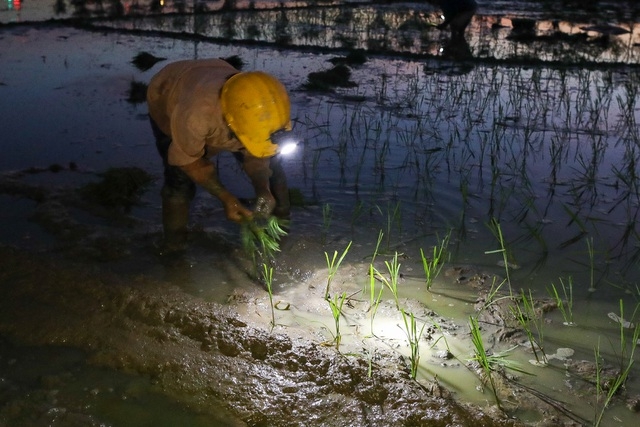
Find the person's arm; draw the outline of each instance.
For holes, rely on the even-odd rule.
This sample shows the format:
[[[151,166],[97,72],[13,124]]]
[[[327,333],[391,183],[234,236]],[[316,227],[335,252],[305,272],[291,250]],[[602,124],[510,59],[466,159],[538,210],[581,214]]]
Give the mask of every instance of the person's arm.
[[[190,179],[216,197],[223,203],[226,215],[228,219],[235,222],[239,222],[252,217],[252,212],[241,204],[238,199],[227,190],[219,181],[215,167],[211,162],[203,158],[201,158],[192,163],[181,167],[182,170],[188,175]]]
[[[245,172],[251,181],[256,195],[256,205],[254,210],[254,214],[259,217],[266,218],[272,214],[276,206],[276,201],[270,189],[270,179],[272,172],[270,166],[271,158],[259,158],[251,156],[246,153],[242,153],[242,164]]]

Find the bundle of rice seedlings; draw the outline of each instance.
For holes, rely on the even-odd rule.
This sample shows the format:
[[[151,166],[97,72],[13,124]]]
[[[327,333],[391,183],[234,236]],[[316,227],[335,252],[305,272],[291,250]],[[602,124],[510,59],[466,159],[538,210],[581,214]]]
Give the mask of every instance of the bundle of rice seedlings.
[[[266,221],[254,219],[247,220],[242,223],[241,232],[241,239],[244,250],[253,257],[255,265],[256,255],[266,259],[273,259],[276,253],[280,251],[280,239],[288,233],[283,227],[287,225],[285,220],[281,220],[274,216],[270,216]]]

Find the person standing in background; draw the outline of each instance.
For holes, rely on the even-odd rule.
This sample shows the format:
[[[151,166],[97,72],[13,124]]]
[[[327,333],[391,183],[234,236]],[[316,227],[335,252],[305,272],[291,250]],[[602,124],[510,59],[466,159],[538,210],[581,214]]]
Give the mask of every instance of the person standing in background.
[[[445,21],[438,25],[437,28],[444,29],[448,26],[451,31],[451,38],[455,41],[463,40],[465,31],[472,18],[475,14],[477,12],[478,6],[475,0],[437,0],[436,2],[441,9]]]

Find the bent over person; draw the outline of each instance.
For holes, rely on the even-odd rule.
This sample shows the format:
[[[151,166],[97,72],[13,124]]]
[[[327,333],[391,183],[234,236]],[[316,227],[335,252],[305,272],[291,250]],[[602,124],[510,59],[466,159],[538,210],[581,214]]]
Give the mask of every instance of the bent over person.
[[[166,253],[184,250],[188,235],[189,206],[198,185],[223,202],[227,219],[238,222],[255,217],[266,217],[273,214],[287,218],[290,209],[287,183],[283,170],[276,155],[279,149],[274,140],[281,133],[291,130],[290,104],[286,88],[271,75],[258,71],[241,72],[222,59],[178,61],[167,65],[152,78],[147,90],[147,100],[152,128],[164,166],[164,184],[161,191],[164,238],[162,252]],[[240,161],[255,190],[256,202],[253,212],[246,207],[220,183],[214,162],[210,158],[223,151],[233,152]]]

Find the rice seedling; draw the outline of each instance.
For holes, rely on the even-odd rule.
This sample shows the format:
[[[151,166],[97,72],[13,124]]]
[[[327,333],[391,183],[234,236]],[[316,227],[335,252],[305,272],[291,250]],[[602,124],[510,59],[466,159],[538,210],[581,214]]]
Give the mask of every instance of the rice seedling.
[[[243,249],[252,257],[254,270],[257,274],[258,256],[268,260],[275,258],[275,254],[280,251],[280,239],[288,233],[283,227],[286,226],[286,222],[272,215],[264,222],[253,219],[245,220],[241,225],[241,238]]]
[[[496,361],[489,356],[485,348],[478,321],[475,317],[471,316],[470,315],[469,320],[472,343],[474,347],[474,357],[470,360],[477,362],[480,366],[487,380],[489,380],[491,387],[497,406],[501,409],[501,402],[496,389],[493,376],[494,365]]]
[[[399,253],[395,252],[391,262],[385,260],[385,264],[389,273],[390,281],[389,280],[390,288],[392,290],[396,304],[399,309],[398,298],[398,285],[400,277],[400,269],[401,265],[398,261],[398,254]]]
[[[427,258],[424,253],[422,247],[420,250],[421,257],[427,290],[428,292],[433,284],[433,280],[440,274],[445,262],[445,258],[450,257],[447,249],[451,234],[451,229],[439,243],[439,244],[433,247],[431,258]]]
[[[514,305],[510,307],[513,315],[523,329],[529,341],[536,360],[535,364],[539,366],[546,366],[547,362],[547,358],[543,348],[543,326],[544,322],[542,314],[539,314],[535,307],[535,302],[530,289],[528,295],[522,290],[520,299],[516,300]],[[534,328],[537,335],[534,335]],[[540,355],[538,353],[539,349]]]
[[[351,216],[351,228],[353,229],[355,224],[356,224],[362,214],[363,210],[364,204],[361,200],[358,200],[354,208],[353,212]]]
[[[349,250],[352,243],[351,240],[338,259],[338,252],[334,251],[333,257],[330,259],[328,254],[329,253],[325,252],[325,257],[327,264],[328,269],[328,273],[327,284],[324,297],[325,299],[329,299],[329,294],[331,283],[341,264]]]
[[[594,349],[594,353],[596,369],[596,403],[594,406],[595,413],[594,416],[594,427],[598,427],[599,426],[605,410],[609,402],[608,398],[609,398],[608,392],[604,402],[600,404],[602,397],[604,393],[604,388],[601,376],[603,368],[602,365],[602,358],[600,352],[600,339],[595,347]],[[612,399],[613,395],[610,396]]]
[[[372,269],[376,277],[382,282],[384,286],[390,290],[393,296],[395,303],[397,309],[400,310],[398,295],[398,284],[400,276],[399,270],[401,265],[398,261],[398,253],[396,252],[393,257],[391,262],[385,260],[385,264],[389,273],[389,277],[388,279],[376,269],[372,265]]]
[[[572,211],[566,204],[562,204],[565,211],[571,218],[569,224],[574,223],[579,227],[579,232],[575,235],[564,241],[559,244],[559,247],[563,249],[575,243],[583,238],[588,232],[586,226],[580,218],[577,212]]]
[[[492,284],[489,290],[486,295],[484,303],[481,308],[480,311],[487,309],[491,305],[499,299],[495,298],[502,287],[506,282],[506,279],[501,280],[498,284],[498,278],[494,276],[492,279]],[[503,298],[512,298],[511,294]]]
[[[266,285],[268,293],[272,319],[271,322],[271,329],[275,328],[275,311],[273,301],[273,291],[272,287],[273,279],[273,267],[269,266],[265,263],[263,265],[263,269],[262,276],[263,274],[263,279]]]
[[[620,321],[620,354],[619,358],[620,364],[617,374],[613,378],[605,379],[601,376],[602,370],[600,349],[599,341],[594,351],[596,366],[596,398],[594,427],[598,427],[601,423],[605,412],[614,397],[626,383],[632,368],[635,362],[635,351],[640,338],[640,326],[635,325],[629,344],[627,331],[631,328],[625,327],[625,323]],[[624,319],[624,305],[622,300],[620,300],[620,319]],[[635,320],[640,304],[637,304],[631,319]],[[630,351],[626,350],[630,346]]]
[[[507,358],[508,354],[515,348],[515,346],[504,351],[492,353],[486,350],[477,318],[471,315],[469,319],[470,333],[474,352],[473,356],[469,361],[477,363],[481,368],[485,378],[481,378],[484,385],[488,379],[491,386],[494,397],[499,408],[501,408],[501,402],[495,386],[495,382],[494,375],[504,375],[501,369],[509,369],[516,372],[527,375],[533,375],[522,369],[518,363]]]
[[[446,338],[446,335],[440,324],[436,321],[430,316],[430,320],[431,320],[434,326],[438,331],[441,335],[431,344],[430,348],[435,348],[439,341],[443,340],[447,351],[451,356],[452,354],[451,349],[448,342]]]
[[[325,203],[322,208],[323,219],[322,232],[322,238],[323,244],[326,243],[326,237],[330,229],[331,224],[333,215],[332,209],[330,203]]]
[[[637,318],[638,310],[640,310],[640,303],[636,305],[634,311],[630,317],[629,321],[625,320],[624,309],[624,304],[623,299],[619,301],[620,314],[617,318],[619,324],[620,344],[620,353],[619,357],[620,361],[620,370],[623,370],[624,365],[628,363],[629,357],[627,353],[627,348],[629,343],[628,336],[628,331],[633,330],[633,337],[630,343],[632,348],[631,355],[632,356],[636,346],[638,344],[637,335],[640,334],[640,327],[635,322]]]
[[[370,264],[374,264],[376,258],[379,251],[380,245],[382,241],[384,234],[382,230],[379,230],[379,232],[375,248],[371,259]]]
[[[393,207],[387,206],[386,224],[387,246],[387,251],[391,250],[390,249],[392,232],[394,224],[398,227],[399,233],[401,233],[402,222],[401,215],[401,204],[399,200]]]
[[[554,283],[551,284],[551,290],[548,291],[552,298],[555,300],[556,304],[562,315],[564,320],[563,324],[567,326],[574,326],[573,317],[573,285],[572,278],[569,276],[567,285],[560,277],[560,282],[563,294],[563,296],[561,297]]]
[[[381,242],[383,238],[383,233],[380,229],[377,241],[369,266],[369,302],[370,302],[368,311],[371,313],[370,320],[370,330],[371,336],[375,335],[373,331],[373,322],[384,290],[384,286],[380,287],[379,291],[376,291],[376,270],[374,266],[375,259],[376,259]]]
[[[367,355],[367,366],[368,364],[367,373],[367,377],[370,378],[372,377],[373,369],[373,362],[376,357],[376,353],[377,349],[375,348],[374,347],[373,351],[366,351]]]
[[[411,312],[407,313],[402,308],[401,311],[405,327],[404,331],[407,337],[410,349],[410,354],[409,358],[410,364],[410,377],[415,380],[416,378],[420,360],[420,340],[423,334],[426,323],[423,323],[422,327],[418,330],[417,322],[413,313]]]
[[[336,344],[336,348],[339,352],[339,349],[342,337],[340,330],[340,318],[342,315],[342,308],[344,303],[347,298],[346,292],[341,293],[343,294],[338,295],[334,295],[333,299],[327,298],[332,314],[334,321],[335,328],[334,343]]]
[[[501,226],[497,219],[492,218],[490,223],[487,226],[498,241],[500,249],[489,251],[485,251],[485,254],[489,254],[498,253],[502,254],[503,262],[505,271],[506,283],[508,284],[509,290],[510,295],[512,295],[512,290],[510,276],[510,259],[511,257],[507,249],[506,243],[503,235]]]
[[[586,239],[588,256],[589,258],[589,265],[590,269],[589,270],[590,276],[589,287],[588,291],[592,293],[596,291],[595,280],[595,258],[594,254],[595,254],[593,246],[593,237]]]
[[[377,292],[375,287],[376,281],[376,270],[371,263],[369,266],[369,272],[370,304],[369,308],[370,314],[370,335],[375,337],[374,328],[373,330],[374,319],[378,309],[384,289],[384,286],[381,286]]]

